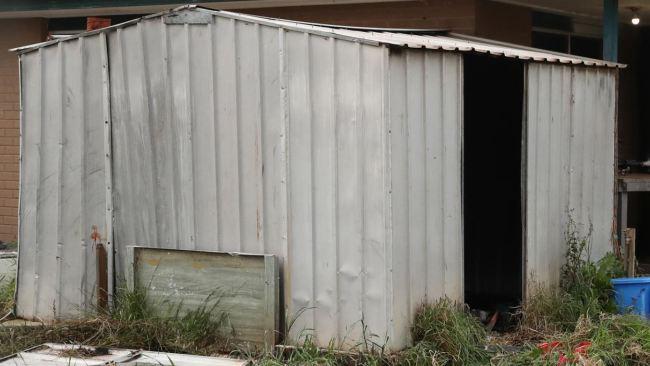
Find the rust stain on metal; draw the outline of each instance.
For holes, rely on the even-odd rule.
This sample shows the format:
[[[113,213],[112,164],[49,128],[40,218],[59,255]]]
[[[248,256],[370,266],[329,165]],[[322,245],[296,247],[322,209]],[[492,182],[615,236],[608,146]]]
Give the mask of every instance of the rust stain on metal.
[[[94,244],[95,245],[99,243],[101,243],[101,235],[98,231],[98,229],[97,225],[92,225],[92,231],[90,237]]]
[[[108,273],[107,252],[102,243],[97,243],[95,247],[96,249],[96,257],[97,279],[97,305],[99,309],[108,309]]]

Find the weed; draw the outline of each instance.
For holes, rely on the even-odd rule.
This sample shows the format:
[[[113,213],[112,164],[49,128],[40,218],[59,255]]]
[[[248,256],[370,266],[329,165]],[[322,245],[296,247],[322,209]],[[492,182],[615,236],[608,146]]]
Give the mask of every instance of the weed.
[[[437,364],[473,365],[485,364],[489,358],[489,353],[486,349],[486,332],[481,323],[469,313],[466,307],[456,304],[447,299],[442,299],[437,302],[429,305],[422,306],[416,315],[412,328],[412,338],[416,345],[404,353],[406,364],[421,365],[421,359],[428,359],[428,365],[435,359]]]
[[[595,315],[601,312],[615,312],[616,308],[613,298],[613,292],[610,281],[612,278],[625,276],[623,264],[617,257],[610,253],[595,263],[590,258],[591,235],[594,229],[590,225],[587,234],[581,236],[578,231],[578,225],[570,218],[565,235],[567,244],[566,257],[566,262],[562,268],[561,289],[582,305],[582,314]]]
[[[15,286],[15,279],[5,280],[4,277],[0,277],[0,319],[10,312],[13,307],[14,294]]]
[[[525,328],[536,331],[541,336],[552,333],[573,331],[578,320],[583,316],[592,317],[597,317],[602,313],[615,313],[616,309],[610,279],[625,275],[623,265],[617,257],[610,253],[605,256],[597,262],[593,262],[590,257],[591,237],[592,230],[591,225],[585,235],[579,234],[579,226],[570,218],[565,234],[566,246],[566,262],[562,267],[560,287],[556,288],[541,287],[536,289],[522,306],[520,328]]]
[[[147,293],[146,289],[137,288],[131,291],[120,291],[119,296],[116,296],[114,300],[114,305],[110,315],[113,319],[121,321],[128,321],[148,319],[153,317],[153,312],[150,308],[147,301]]]

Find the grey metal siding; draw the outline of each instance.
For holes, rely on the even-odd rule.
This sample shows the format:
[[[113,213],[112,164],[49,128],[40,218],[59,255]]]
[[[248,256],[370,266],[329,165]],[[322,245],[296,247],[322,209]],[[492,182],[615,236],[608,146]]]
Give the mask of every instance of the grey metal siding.
[[[591,256],[596,260],[612,249],[612,233],[614,218],[613,202],[615,165],[614,156],[616,93],[616,71],[611,70],[541,64],[529,64],[527,68],[527,153],[526,248],[527,284],[529,288],[543,284],[557,284],[566,249],[564,235],[569,217],[579,224],[583,235],[589,231],[589,225],[593,226]]]
[[[461,198],[462,96],[462,58],[460,54],[436,51],[404,50],[390,53],[390,138],[392,242],[392,261],[391,265],[393,296],[393,339],[402,342],[409,338],[409,326],[419,305],[445,296],[461,302],[463,298],[463,252]]]
[[[323,345],[331,339],[355,341],[361,338],[362,318],[373,334],[387,335],[388,299],[386,255],[388,213],[385,78],[387,49],[219,17],[210,24],[165,24],[160,17],[109,34],[114,157],[115,240],[118,258],[118,276],[124,275],[126,246],[136,245],[276,254],[284,265],[286,311],[289,319],[304,310],[291,332],[295,337],[305,329],[314,329]]]
[[[22,129],[21,186],[19,237],[20,243],[17,314],[27,318],[53,318],[78,314],[92,307],[94,300],[95,272],[95,255],[90,237],[93,225],[97,226],[102,237],[106,237],[105,225],[104,138],[104,124],[102,116],[101,64],[101,43],[98,35],[76,40],[21,56]]]

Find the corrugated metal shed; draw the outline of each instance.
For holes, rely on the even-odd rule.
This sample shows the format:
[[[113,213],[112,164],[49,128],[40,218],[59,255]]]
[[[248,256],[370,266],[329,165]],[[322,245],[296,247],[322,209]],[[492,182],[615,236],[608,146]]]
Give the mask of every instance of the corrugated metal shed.
[[[548,116],[534,112],[532,104],[558,98],[569,108],[575,101],[561,90],[583,93],[596,84],[610,97],[614,95],[616,68],[622,65],[447,35],[429,36],[342,29],[187,7],[77,36],[19,49],[22,69],[22,136],[19,281],[17,311],[20,316],[48,319],[71,316],[92,305],[95,273],[93,247],[88,240],[94,224],[115,253],[116,281],[124,280],[127,245],[275,254],[282,267],[285,313],[289,319],[305,310],[294,325],[292,337],[312,328],[323,345],[331,339],[352,343],[362,337],[362,318],[368,332],[397,349],[407,343],[412,314],[420,303],[443,296],[463,300],[462,170],[463,112],[463,52],[482,52],[544,63],[529,63],[529,142],[540,155],[528,155],[528,181],[551,172],[568,180],[558,180],[559,190],[577,182],[566,169],[584,170],[603,182],[591,186],[594,197],[606,194],[615,169],[605,148],[602,160],[585,158],[581,166],[544,164]],[[541,238],[543,231],[557,228],[542,218],[562,213],[543,209],[552,192],[542,187],[528,186],[528,219],[531,271],[543,273],[545,265],[563,260],[555,255],[533,255],[552,245],[559,246],[558,238]],[[552,66],[586,78],[567,89],[555,82],[546,89],[535,77]],[[601,198],[570,202],[596,223],[611,221],[613,213]],[[614,98],[588,96],[605,104],[597,136],[613,147]],[[568,144],[586,144],[591,135],[577,134]],[[572,113],[572,126],[582,126],[588,116]],[[598,66],[582,73],[570,65]]]

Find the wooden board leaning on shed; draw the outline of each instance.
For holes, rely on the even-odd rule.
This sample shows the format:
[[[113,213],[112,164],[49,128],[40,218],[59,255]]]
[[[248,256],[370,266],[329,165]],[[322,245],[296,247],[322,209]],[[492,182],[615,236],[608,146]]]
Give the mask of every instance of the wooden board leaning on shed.
[[[165,249],[133,246],[127,248],[129,261],[127,284],[129,289],[144,289],[150,306],[162,316],[170,314],[170,310],[180,307],[180,315],[206,305],[211,308],[216,303],[214,315],[227,314],[223,328],[233,340],[248,342],[259,345],[273,346],[277,339],[279,324],[279,274],[276,258],[272,255],[260,255],[218,252]]]

